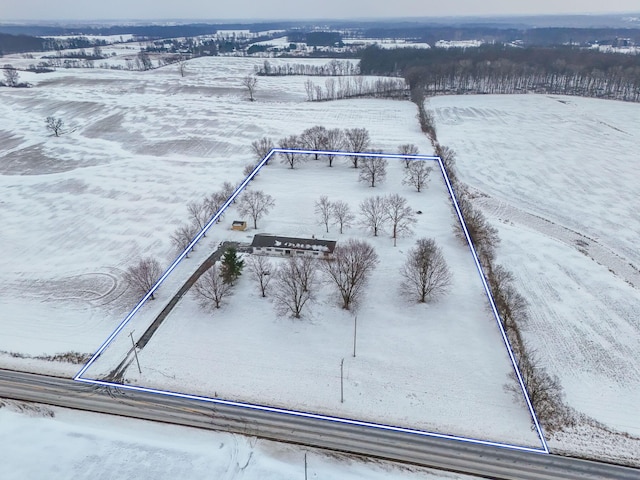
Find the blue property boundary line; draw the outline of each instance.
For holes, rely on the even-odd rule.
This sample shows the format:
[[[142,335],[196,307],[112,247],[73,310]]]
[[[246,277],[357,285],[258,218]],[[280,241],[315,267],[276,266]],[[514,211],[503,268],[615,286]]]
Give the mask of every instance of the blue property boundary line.
[[[390,154],[367,152],[352,152],[274,148],[259,162],[253,170],[240,184],[216,213],[167,269],[154,285],[122,321],[75,376],[74,380],[79,382],[123,389],[195,400],[211,403],[245,408],[275,413],[368,427],[483,445],[536,453],[550,453],[540,424],[528,394],[514,354],[503,326],[475,249],[441,158],[436,156]],[[461,225],[479,275],[506,348],[541,444],[542,449],[507,444],[457,436],[417,430],[344,418],[245,403],[130,385],[127,385],[82,377],[86,372],[155,292],[198,242],[216,222],[272,157],[279,153],[292,153],[310,155],[331,155],[349,157],[389,158],[418,161],[437,161],[454,208]]]

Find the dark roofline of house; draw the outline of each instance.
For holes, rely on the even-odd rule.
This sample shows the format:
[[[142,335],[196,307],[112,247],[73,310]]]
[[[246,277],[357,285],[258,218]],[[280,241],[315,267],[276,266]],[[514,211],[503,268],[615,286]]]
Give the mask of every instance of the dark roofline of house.
[[[295,250],[313,250],[333,252],[337,242],[333,240],[314,239],[293,237],[287,237],[275,235],[259,234],[255,234],[251,246],[261,248],[267,247],[276,248],[285,248]]]

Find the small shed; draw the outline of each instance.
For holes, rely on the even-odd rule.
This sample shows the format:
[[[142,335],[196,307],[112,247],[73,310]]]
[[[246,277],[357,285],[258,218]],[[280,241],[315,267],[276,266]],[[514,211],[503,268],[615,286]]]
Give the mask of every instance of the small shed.
[[[233,221],[231,229],[233,230],[240,231],[245,231],[247,227],[247,223],[246,221],[242,221],[236,220],[237,221]]]
[[[318,258],[330,258],[333,253],[337,242],[332,240],[325,240],[313,238],[303,238],[285,237],[274,235],[260,234],[256,234],[251,245],[253,254],[262,254],[284,256],[304,255],[311,256]]]

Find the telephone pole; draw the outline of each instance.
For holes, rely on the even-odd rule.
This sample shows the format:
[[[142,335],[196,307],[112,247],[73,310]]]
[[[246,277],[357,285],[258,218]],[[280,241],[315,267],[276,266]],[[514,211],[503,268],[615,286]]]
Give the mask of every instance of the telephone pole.
[[[342,358],[340,367],[341,373],[341,403],[344,403],[344,397],[343,378],[343,370],[344,358]]]
[[[139,360],[137,355],[137,351],[135,343],[133,339],[133,331],[131,331],[130,334],[130,338],[131,338],[134,355],[136,360],[137,366],[138,369],[140,374],[142,373],[141,370]]]
[[[357,328],[357,314],[354,318],[354,329],[353,348],[353,357],[356,357],[356,348]]]

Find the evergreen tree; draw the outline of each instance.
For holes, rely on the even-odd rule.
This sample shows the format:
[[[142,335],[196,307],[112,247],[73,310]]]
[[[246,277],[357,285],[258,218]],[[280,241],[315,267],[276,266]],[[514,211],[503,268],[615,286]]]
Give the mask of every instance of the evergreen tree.
[[[244,261],[237,256],[237,250],[233,246],[226,249],[222,259],[221,271],[221,275],[225,284],[229,284],[233,285],[233,282],[241,275],[244,265]]]

